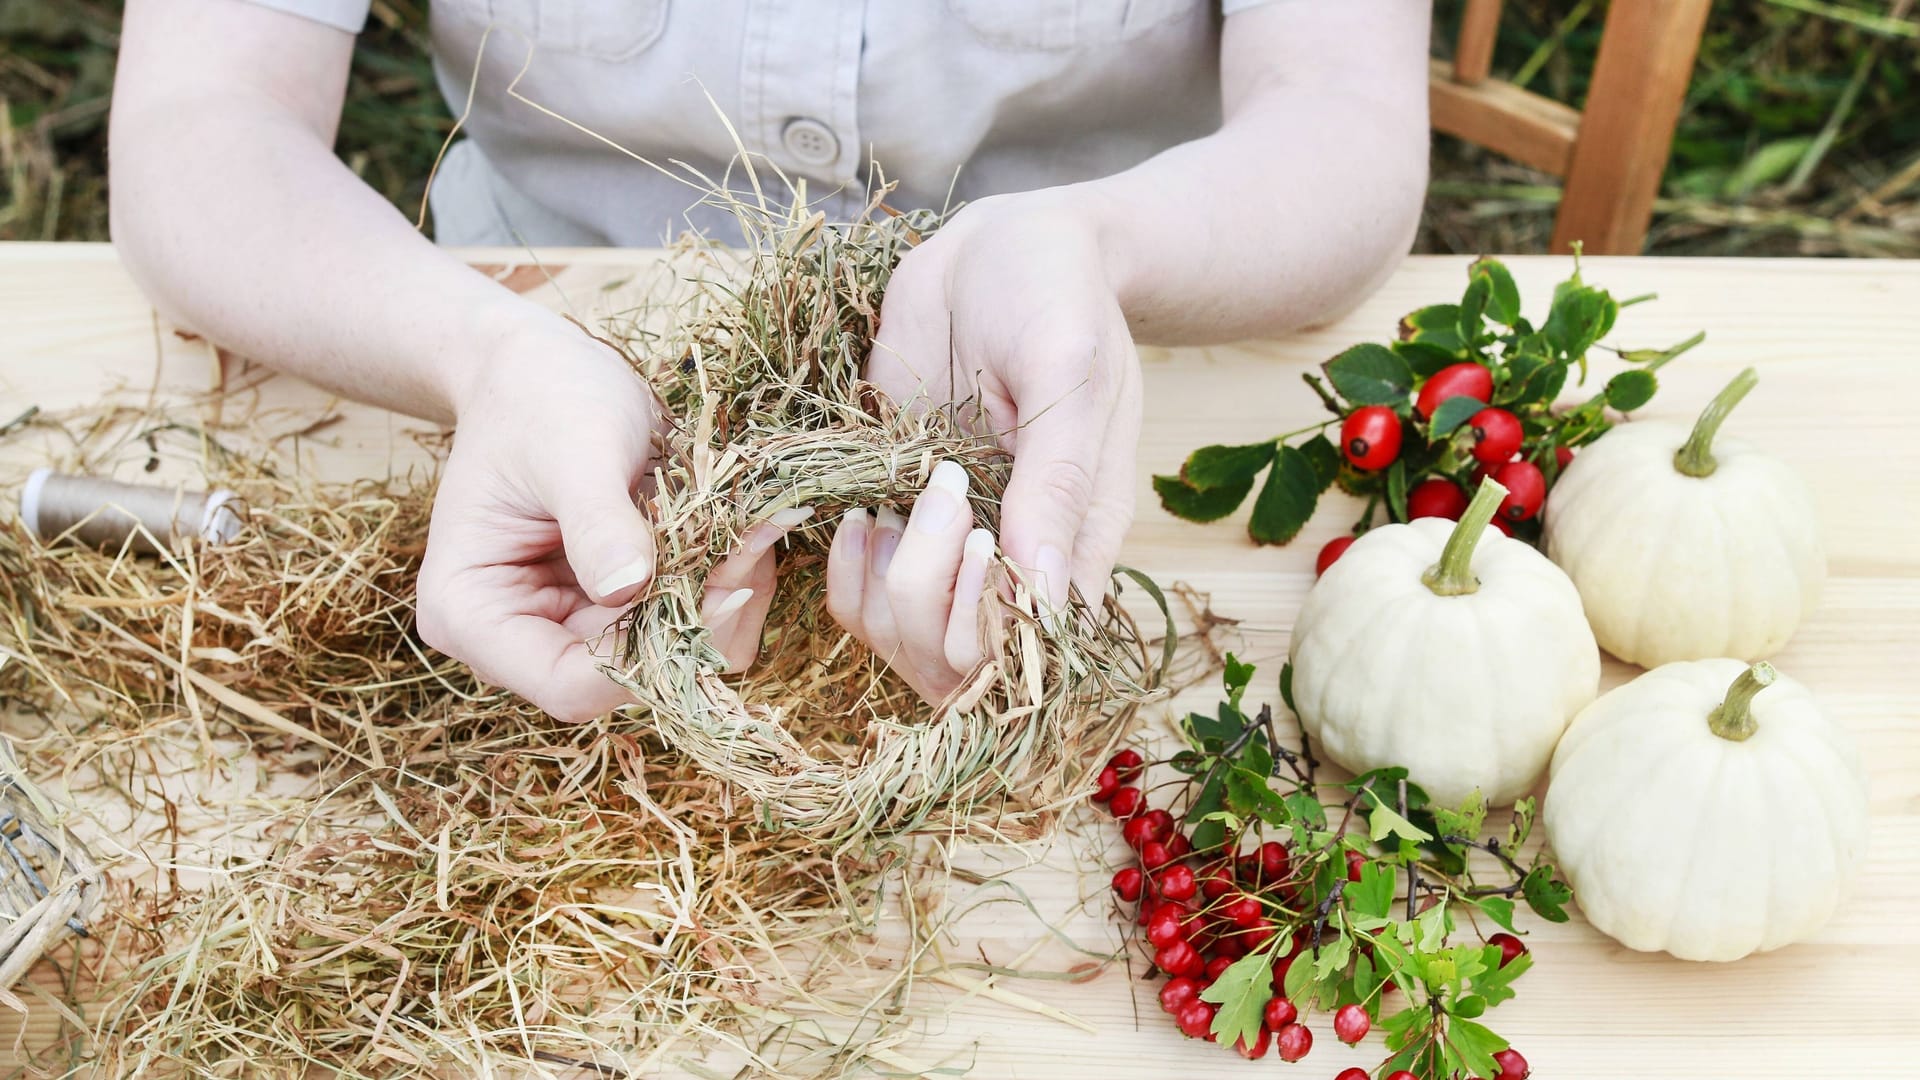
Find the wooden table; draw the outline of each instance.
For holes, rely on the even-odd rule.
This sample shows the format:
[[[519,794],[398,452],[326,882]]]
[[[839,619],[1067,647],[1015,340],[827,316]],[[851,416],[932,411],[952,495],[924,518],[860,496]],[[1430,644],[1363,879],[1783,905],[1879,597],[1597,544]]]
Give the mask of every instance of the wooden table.
[[[1810,477],[1825,525],[1832,572],[1822,603],[1775,664],[1809,684],[1831,714],[1856,735],[1871,773],[1873,826],[1868,866],[1852,897],[1814,941],[1730,965],[1693,964],[1626,951],[1584,925],[1527,923],[1538,964],[1490,1020],[1547,1078],[1920,1076],[1920,420],[1920,263],[1591,258],[1586,277],[1622,296],[1658,291],[1660,301],[1628,309],[1612,339],[1626,346],[1666,345],[1705,327],[1708,343],[1661,372],[1662,392],[1646,415],[1689,416],[1742,365],[1757,364],[1763,379],[1729,427],[1768,444]],[[1246,621],[1243,647],[1266,671],[1255,685],[1269,692],[1319,544],[1347,528],[1357,508],[1333,498],[1291,547],[1254,549],[1236,520],[1204,528],[1176,521],[1159,510],[1144,473],[1171,470],[1188,450],[1207,442],[1249,442],[1317,418],[1298,374],[1350,342],[1385,339],[1404,311],[1458,295],[1465,259],[1418,256],[1342,321],[1280,342],[1147,353],[1140,511],[1124,558],[1163,581],[1184,580],[1211,595],[1216,612]],[[95,400],[115,386],[177,398],[214,385],[210,349],[166,330],[105,246],[0,245],[0,422],[32,402],[51,409]],[[1178,1037],[1145,988],[1134,990],[1118,967],[1084,986],[1035,981],[1016,988],[1092,1023],[1096,1036],[993,1002],[969,1001],[913,1055],[929,1063],[951,1053],[985,1077],[1249,1075],[1264,1068]],[[347,405],[343,419],[306,443],[314,469],[335,477],[386,474],[419,454],[408,433],[422,424]],[[1097,867],[1072,868],[1064,847],[1020,877],[1041,912],[1087,943],[1110,942]],[[543,252],[557,287],[535,272],[499,273],[555,305],[564,291],[577,311],[613,310],[618,294],[600,288],[652,260],[646,251]],[[1006,961],[1043,937],[1031,913],[1003,904],[970,917],[963,949]],[[1518,258],[1510,261],[1533,313],[1569,267],[1564,258]],[[1318,1045],[1299,1075],[1322,1076],[1379,1058],[1339,1047],[1321,1022]],[[275,377],[258,389],[258,404],[311,408],[325,399],[294,380]],[[476,262],[526,266],[525,252],[474,252]],[[1176,706],[1211,707],[1211,685],[1190,690]],[[1633,669],[1609,661],[1606,685],[1622,682]],[[1149,720],[1154,739],[1168,737],[1164,715]],[[0,446],[10,476],[22,450]]]

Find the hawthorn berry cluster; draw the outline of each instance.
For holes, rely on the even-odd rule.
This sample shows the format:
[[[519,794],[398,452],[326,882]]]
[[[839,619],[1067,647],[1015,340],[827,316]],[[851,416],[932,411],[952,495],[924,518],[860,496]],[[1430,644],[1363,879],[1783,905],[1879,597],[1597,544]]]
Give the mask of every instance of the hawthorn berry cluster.
[[[1527,969],[1532,959],[1511,925],[1517,895],[1546,917],[1564,919],[1566,892],[1549,865],[1520,866],[1512,857],[1530,827],[1531,807],[1525,807],[1505,838],[1480,839],[1482,808],[1433,808],[1400,769],[1372,772],[1341,787],[1338,801],[1322,804],[1304,738],[1297,753],[1279,744],[1271,708],[1249,718],[1240,705],[1253,668],[1228,657],[1227,699],[1215,717],[1193,714],[1182,725],[1190,747],[1164,764],[1186,778],[1147,788],[1148,763],[1133,749],[1117,753],[1100,773],[1093,798],[1112,814],[1133,857],[1113,874],[1111,888],[1150,953],[1160,1006],[1186,1037],[1222,1043],[1251,1059],[1273,1054],[1297,1062],[1313,1049],[1312,1014],[1327,1014],[1334,1037],[1356,1045],[1378,1025],[1386,1031],[1386,1080],[1521,1080],[1529,1071],[1523,1057],[1475,1019],[1513,993],[1508,984]],[[1468,911],[1506,928],[1477,943],[1454,944],[1455,911]],[[1486,851],[1508,875],[1506,884],[1476,882],[1467,851]]]
[[[1285,544],[1310,518],[1320,494],[1334,486],[1367,499],[1365,512],[1348,535],[1327,543],[1315,562],[1321,573],[1382,515],[1391,523],[1432,516],[1458,520],[1481,479],[1490,475],[1509,491],[1492,524],[1509,535],[1537,542],[1540,512],[1551,486],[1576,450],[1612,427],[1608,414],[1640,409],[1657,393],[1656,369],[1704,340],[1701,334],[1668,349],[1610,350],[1634,366],[1613,376],[1598,393],[1571,407],[1555,404],[1573,374],[1584,383],[1590,352],[1610,330],[1623,307],[1652,297],[1619,300],[1581,280],[1577,253],[1573,276],[1556,288],[1549,316],[1539,328],[1521,315],[1518,288],[1504,264],[1486,257],[1471,264],[1462,301],[1421,308],[1402,319],[1398,341],[1350,347],[1304,378],[1331,414],[1331,418],[1256,444],[1206,446],[1190,454],[1177,475],[1154,477],[1155,488],[1168,512],[1195,522],[1214,521],[1238,508],[1265,472],[1247,529],[1257,544]]]

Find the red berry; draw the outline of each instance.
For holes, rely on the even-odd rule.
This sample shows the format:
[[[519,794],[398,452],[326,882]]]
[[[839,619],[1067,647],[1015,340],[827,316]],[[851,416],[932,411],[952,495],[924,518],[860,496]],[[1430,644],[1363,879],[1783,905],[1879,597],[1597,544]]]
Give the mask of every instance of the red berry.
[[[1130,902],[1138,900],[1141,894],[1144,877],[1143,872],[1137,867],[1126,867],[1115,873],[1111,883],[1113,891],[1122,900]]]
[[[1170,839],[1166,841],[1169,852],[1177,859],[1186,856],[1193,851],[1190,839],[1183,833],[1175,832]]]
[[[1196,999],[1182,1007],[1176,1015],[1176,1023],[1180,1030],[1190,1038],[1210,1038],[1212,1023],[1216,1009],[1214,1005]]]
[[[1296,1062],[1308,1054],[1312,1045],[1312,1033],[1303,1025],[1296,1022],[1285,1025],[1276,1031],[1275,1039],[1279,1056],[1283,1061]]]
[[[1328,542],[1317,555],[1315,564],[1316,578],[1324,574],[1352,545],[1357,538],[1353,536],[1342,536]]]
[[[1173,942],[1156,950],[1155,957],[1155,964],[1169,975],[1194,975],[1204,968],[1198,953],[1188,941],[1178,939]]]
[[[1164,948],[1184,939],[1181,913],[1174,905],[1163,905],[1156,909],[1146,924],[1146,936],[1148,941],[1157,948]]]
[[[1345,857],[1348,881],[1358,883],[1361,879],[1361,869],[1367,861],[1366,857],[1357,851],[1348,850]]]
[[[1144,797],[1138,787],[1125,786],[1117,790],[1109,801],[1109,810],[1116,818],[1130,818],[1139,810]]]
[[[1500,532],[1504,535],[1510,537],[1512,536],[1512,528],[1505,519],[1497,515],[1489,521],[1489,527],[1493,528]]]
[[[1276,1031],[1297,1020],[1297,1009],[1286,997],[1275,997],[1268,1002],[1263,1011],[1263,1020],[1266,1027]]]
[[[1235,1049],[1243,1057],[1249,1059],[1257,1059],[1265,1056],[1271,1043],[1272,1033],[1267,1027],[1261,1027],[1257,1033],[1256,1040],[1251,1047],[1246,1042],[1244,1036],[1236,1042]]]
[[[1205,978],[1208,983],[1215,981],[1236,961],[1234,957],[1217,955],[1207,961],[1205,969]]]
[[[1450,480],[1436,477],[1422,481],[1409,491],[1406,498],[1408,520],[1429,517],[1457,520],[1467,507],[1469,499],[1457,484]]]
[[[1269,920],[1261,918],[1245,929],[1237,937],[1238,942],[1248,951],[1258,950],[1268,942],[1276,934],[1276,926]]]
[[[1243,928],[1252,928],[1262,917],[1262,906],[1256,897],[1243,894],[1221,907],[1221,915],[1231,922]]]
[[[1273,965],[1273,986],[1276,991],[1284,992],[1285,983],[1288,971],[1298,954],[1295,952],[1283,957],[1278,958]]]
[[[1530,519],[1538,512],[1545,498],[1546,488],[1544,476],[1535,464],[1525,461],[1513,461],[1500,466],[1492,474],[1494,480],[1507,488],[1508,492],[1498,511],[1499,516],[1515,522]]]
[[[1201,884],[1202,893],[1209,900],[1216,900],[1233,889],[1232,879],[1224,867],[1216,865],[1207,875]]]
[[[1370,1028],[1370,1019],[1365,1009],[1357,1004],[1347,1004],[1337,1009],[1334,1019],[1334,1030],[1340,1041],[1348,1045],[1354,1045],[1364,1038]]]
[[[1525,1058],[1518,1052],[1510,1048],[1494,1054],[1494,1059],[1501,1069],[1494,1080],[1523,1080],[1530,1075],[1530,1068]]]
[[[1387,1076],[1385,1080],[1419,1080],[1416,1074],[1408,1070],[1397,1070]]]
[[[1383,405],[1370,405],[1359,408],[1348,414],[1341,426],[1341,446],[1348,462],[1358,469],[1370,471],[1386,468],[1398,457],[1402,439],[1400,419],[1391,408]]]
[[[1188,1004],[1197,1000],[1201,987],[1196,980],[1183,976],[1177,976],[1168,981],[1159,991],[1159,999],[1161,1006],[1166,1013],[1177,1015]]]
[[[1174,821],[1170,813],[1164,809],[1156,808],[1141,814],[1141,819],[1149,823],[1151,839],[1165,843],[1170,839],[1174,832]]]
[[[1555,455],[1557,467],[1561,470],[1565,469],[1574,458],[1574,452],[1570,447],[1561,446],[1555,448]]]
[[[1174,864],[1166,867],[1157,875],[1156,880],[1161,895],[1171,901],[1184,901],[1194,897],[1196,890],[1195,877],[1191,868],[1183,864]]]
[[[1276,881],[1286,876],[1289,864],[1286,848],[1278,841],[1267,841],[1261,845],[1258,851],[1261,873],[1267,881]]]
[[[1369,1075],[1366,1070],[1358,1067],[1348,1067],[1336,1075],[1335,1080],[1369,1080]],[[1413,1074],[1400,1070],[1391,1075],[1387,1080],[1397,1080],[1404,1075],[1411,1078]]]
[[[1097,778],[1095,790],[1091,797],[1096,802],[1106,802],[1111,799],[1120,786],[1120,782],[1117,771],[1113,767],[1109,766],[1102,769]]]
[[[1172,862],[1172,856],[1164,844],[1154,840],[1148,840],[1140,850],[1142,863],[1148,871],[1158,870]]]
[[[1488,466],[1495,466],[1509,461],[1521,448],[1524,436],[1520,420],[1504,408],[1490,407],[1479,411],[1468,421],[1473,440],[1472,453],[1475,459]]]
[[[1122,832],[1123,840],[1136,851],[1141,850],[1151,839],[1152,826],[1144,814],[1125,820]]]
[[[1526,945],[1518,938],[1511,934],[1502,932],[1492,935],[1488,940],[1488,944],[1498,946],[1501,952],[1500,966],[1504,967],[1528,951]]]
[[[1424,417],[1431,418],[1435,410],[1445,401],[1457,396],[1467,396],[1484,403],[1490,400],[1493,387],[1492,374],[1488,368],[1473,362],[1461,362],[1445,367],[1427,379],[1416,398],[1416,410]]]

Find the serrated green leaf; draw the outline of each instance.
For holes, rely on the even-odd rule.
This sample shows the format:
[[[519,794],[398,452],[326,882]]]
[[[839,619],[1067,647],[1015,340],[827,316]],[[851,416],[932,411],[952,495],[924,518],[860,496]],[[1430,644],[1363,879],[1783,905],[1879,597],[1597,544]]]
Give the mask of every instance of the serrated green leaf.
[[[1430,438],[1437,441],[1449,434],[1481,410],[1488,407],[1485,403],[1465,395],[1457,395],[1444,401],[1435,409],[1430,421]]]
[[[1521,321],[1519,291],[1513,278],[1504,264],[1490,257],[1481,257],[1469,266],[1469,272],[1477,277],[1484,277],[1489,285],[1487,312],[1498,322],[1511,328]]]
[[[1457,1017],[1448,1024],[1447,1043],[1457,1055],[1461,1066],[1477,1075],[1494,1076],[1501,1071],[1493,1058],[1494,1054],[1508,1047],[1508,1042],[1484,1026],[1470,1019]]]
[[[1532,960],[1531,953],[1523,953],[1502,967],[1495,958],[1493,967],[1476,980],[1474,989],[1487,1000],[1489,1007],[1496,1006],[1514,997],[1515,993],[1510,984],[1531,968]]]
[[[1335,973],[1345,968],[1352,955],[1352,941],[1345,933],[1331,932],[1323,937],[1320,947],[1313,953],[1312,962],[1317,982],[1329,980]]]
[[[1271,441],[1244,445],[1212,445],[1195,450],[1182,465],[1179,476],[1189,487],[1203,492],[1217,488],[1248,485],[1273,458],[1276,451],[1275,444]]]
[[[1630,412],[1642,407],[1649,402],[1657,391],[1657,378],[1652,371],[1644,369],[1631,369],[1615,374],[1605,386],[1605,398],[1608,405],[1619,412]]]
[[[1324,828],[1327,824],[1324,807],[1317,798],[1310,794],[1296,791],[1283,796],[1290,818],[1295,822],[1311,828]]]
[[[1234,767],[1225,771],[1226,797],[1228,808],[1242,818],[1257,817],[1267,824],[1278,826],[1286,823],[1288,815],[1282,797],[1269,786],[1265,774],[1255,774],[1244,768]]]
[[[1402,458],[1394,461],[1387,473],[1387,495],[1390,512],[1394,521],[1407,521],[1406,499],[1407,495],[1407,477],[1406,460]]]
[[[1480,897],[1473,901],[1479,909],[1498,925],[1510,932],[1516,932],[1513,919],[1515,905],[1511,899],[1498,896]]]
[[[1462,342],[1470,347],[1485,333],[1484,316],[1489,301],[1490,285],[1485,277],[1471,276],[1459,307],[1456,330]]]
[[[1288,968],[1282,987],[1283,996],[1297,1003],[1305,1001],[1317,982],[1315,965],[1309,960],[1308,954],[1302,952]]]
[[[1378,800],[1375,795],[1375,805],[1368,814],[1369,833],[1372,840],[1379,842],[1393,834],[1416,844],[1432,839],[1432,834],[1417,827],[1393,809]]]
[[[1349,402],[1356,405],[1380,404],[1397,406],[1407,404],[1414,381],[1412,371],[1406,359],[1385,346],[1369,343],[1353,346],[1328,361],[1325,366],[1328,377],[1337,391]]]
[[[1211,522],[1227,516],[1239,507],[1252,487],[1252,477],[1239,485],[1225,485],[1204,491],[1187,484],[1177,476],[1155,475],[1152,482],[1165,510],[1176,517],[1199,523]]]
[[[1484,823],[1487,811],[1485,800],[1479,789],[1475,789],[1459,808],[1433,807],[1433,814],[1437,829],[1442,835],[1463,836],[1470,838],[1477,837]]]
[[[1544,919],[1557,923],[1568,921],[1569,917],[1562,906],[1572,898],[1572,892],[1566,885],[1553,877],[1549,866],[1537,866],[1530,870],[1522,882],[1522,893],[1530,908]]]
[[[1256,500],[1248,528],[1249,535],[1257,544],[1283,544],[1291,540],[1310,518],[1317,503],[1320,486],[1313,466],[1303,452],[1288,445],[1281,448]]]
[[[1610,329],[1618,313],[1618,304],[1603,290],[1582,287],[1572,289],[1557,297],[1543,332],[1548,342],[1559,352],[1571,360],[1580,362],[1584,373],[1584,358],[1588,349]]]
[[[1342,895],[1350,912],[1383,919],[1389,916],[1398,876],[1377,860],[1368,860],[1361,865],[1359,881],[1349,883]]]
[[[1458,305],[1450,304],[1439,304],[1419,308],[1403,317],[1401,324],[1404,337],[1407,331],[1441,329],[1451,329],[1457,326],[1459,319]]]
[[[1255,665],[1242,662],[1231,651],[1225,655],[1223,674],[1223,683],[1228,693],[1228,701],[1237,707],[1256,670]]]
[[[1465,1018],[1475,1018],[1484,1014],[1487,1007],[1486,999],[1477,995],[1465,995],[1455,1002],[1449,1011],[1456,1017]]]
[[[1395,341],[1390,347],[1407,360],[1410,368],[1418,378],[1428,378],[1443,368],[1464,358],[1464,350],[1444,347],[1437,343],[1425,340]]]
[[[1342,462],[1340,452],[1324,434],[1318,434],[1300,444],[1299,451],[1304,454],[1313,468],[1318,484],[1318,490],[1324,492],[1338,477]]]
[[[1282,700],[1288,710],[1297,713],[1297,709],[1293,700],[1292,689],[1293,670],[1290,661],[1284,663],[1279,676],[1279,692]]]
[[[1271,998],[1272,958],[1263,953],[1253,953],[1238,959],[1200,993],[1200,999],[1218,1006],[1211,1029],[1221,1045],[1230,1047],[1244,1039],[1250,1046],[1256,1041],[1265,1005]]]

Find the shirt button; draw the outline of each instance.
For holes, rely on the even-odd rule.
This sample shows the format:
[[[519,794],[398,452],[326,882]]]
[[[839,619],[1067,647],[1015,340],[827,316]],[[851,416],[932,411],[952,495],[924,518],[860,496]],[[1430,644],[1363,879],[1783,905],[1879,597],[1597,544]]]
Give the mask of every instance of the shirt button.
[[[802,117],[790,119],[783,129],[782,138],[786,149],[799,162],[809,165],[825,165],[836,161],[839,155],[839,142],[833,131],[825,124],[815,119]]]

